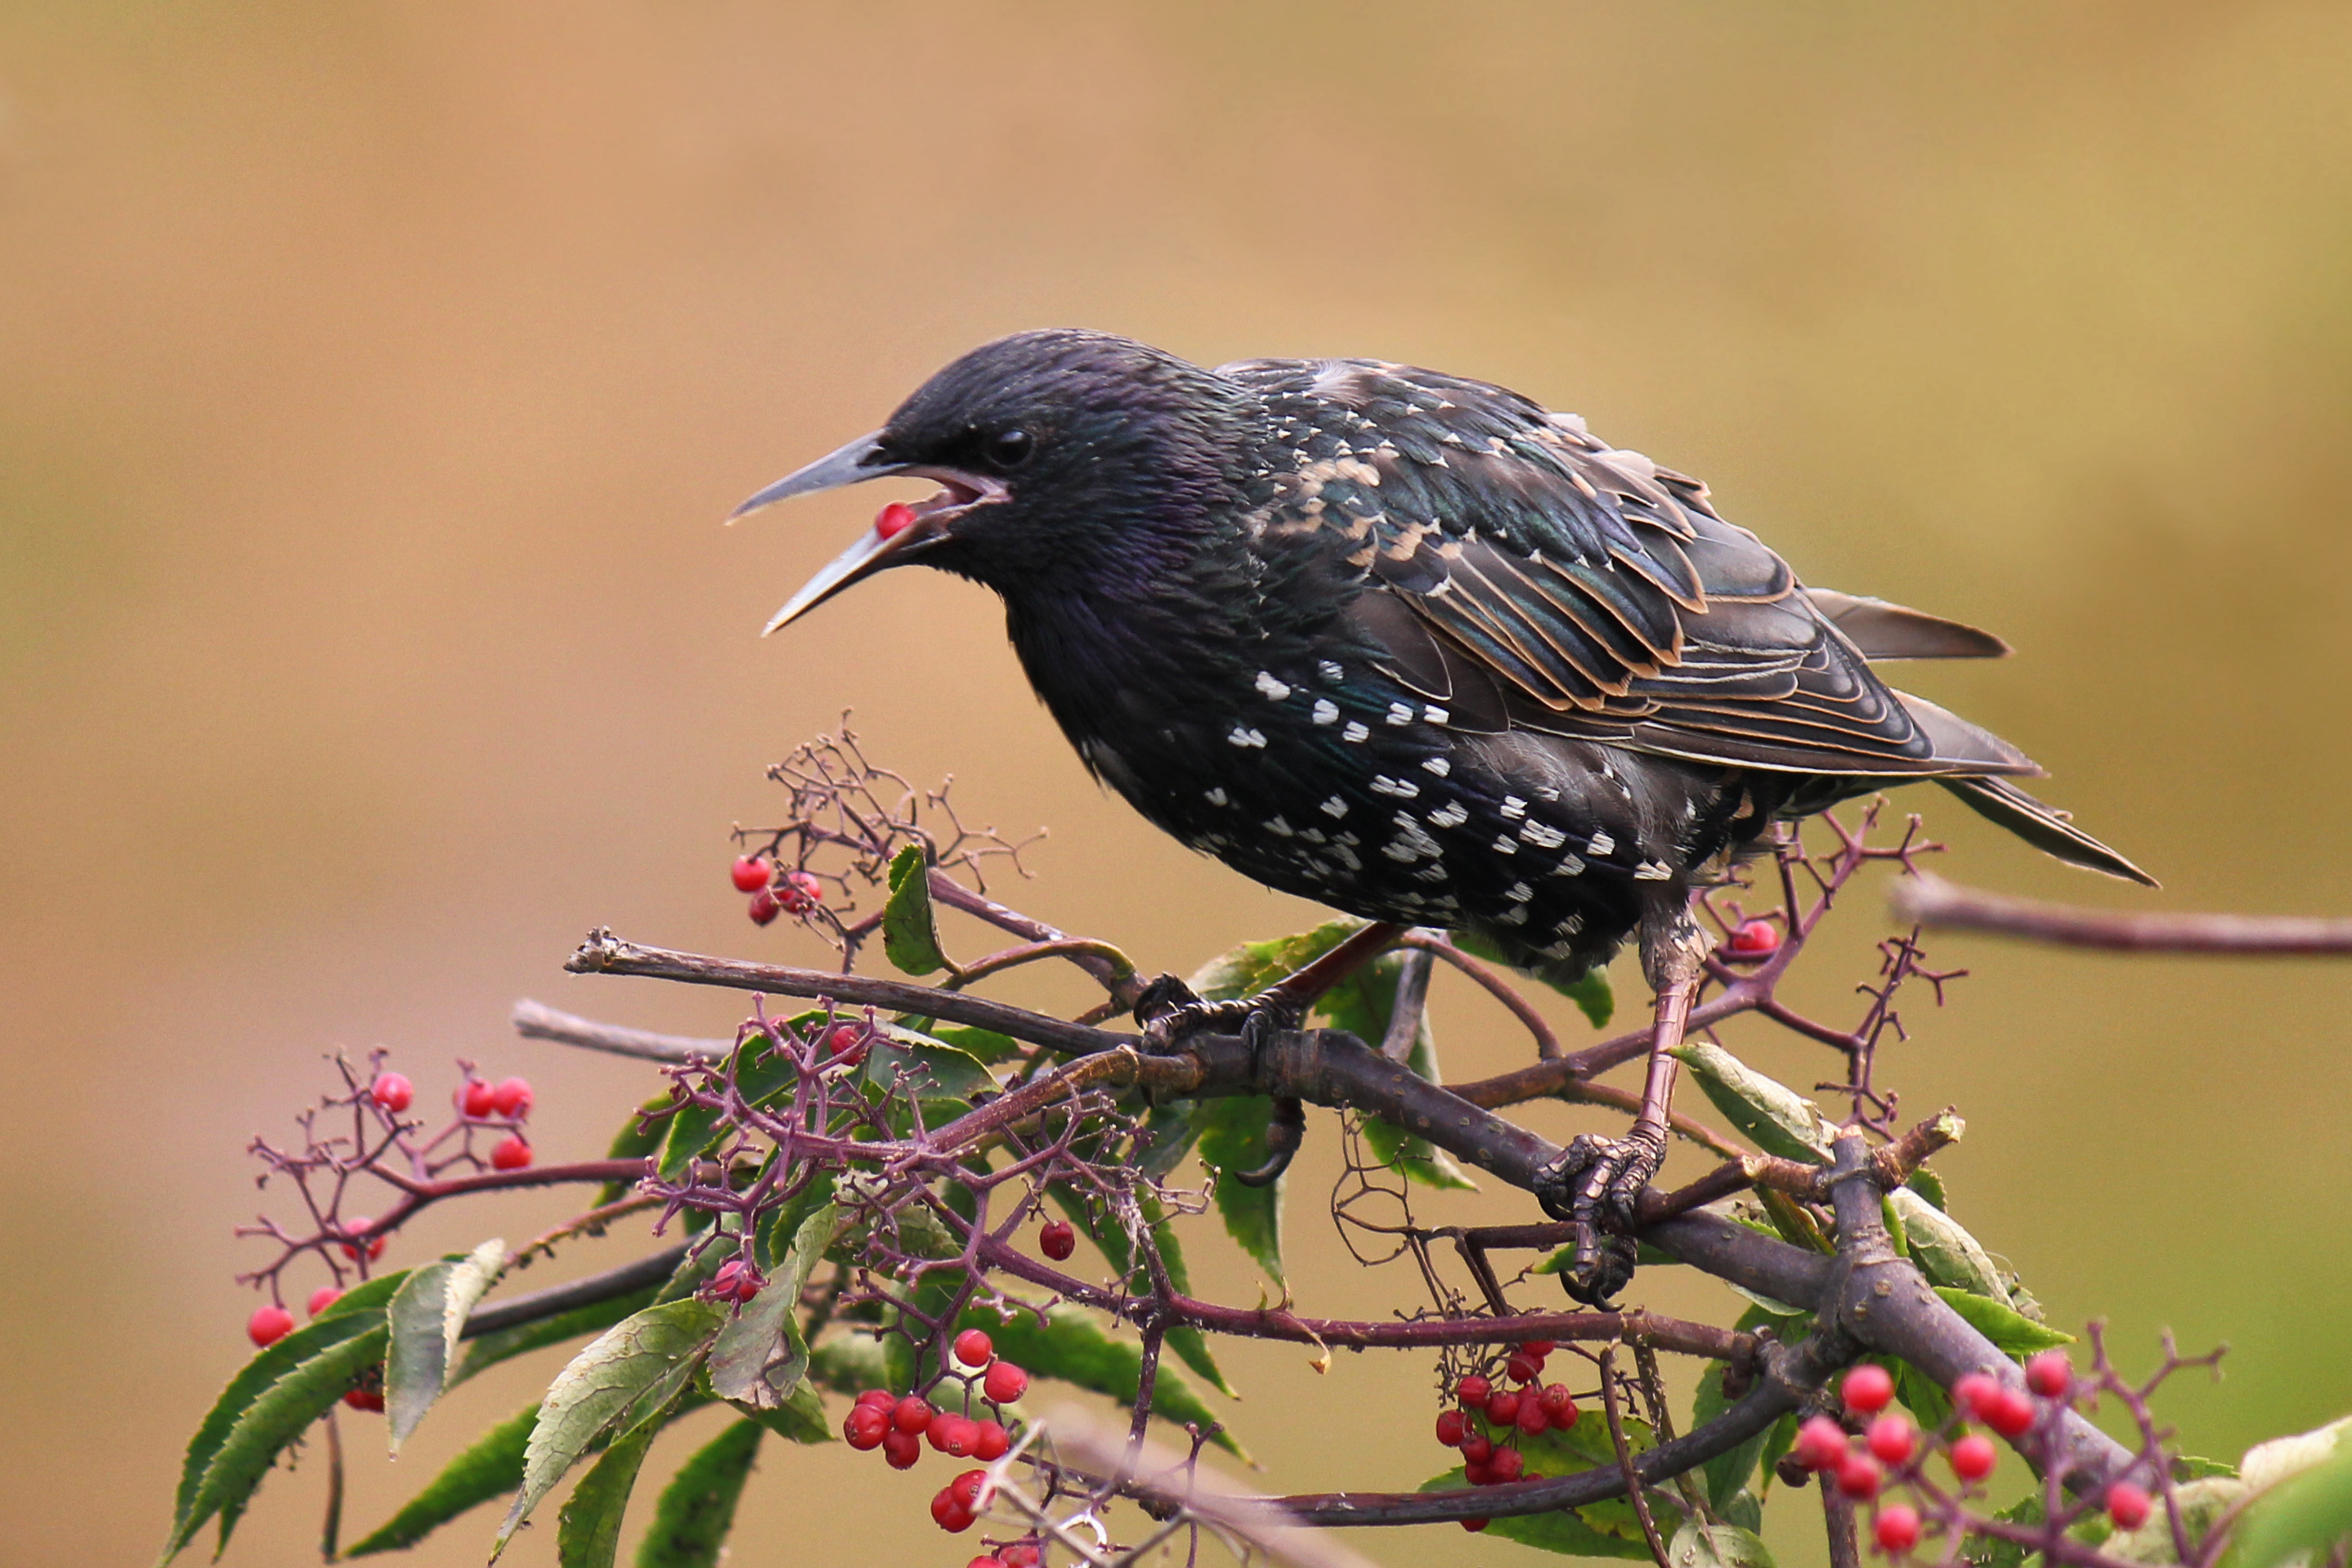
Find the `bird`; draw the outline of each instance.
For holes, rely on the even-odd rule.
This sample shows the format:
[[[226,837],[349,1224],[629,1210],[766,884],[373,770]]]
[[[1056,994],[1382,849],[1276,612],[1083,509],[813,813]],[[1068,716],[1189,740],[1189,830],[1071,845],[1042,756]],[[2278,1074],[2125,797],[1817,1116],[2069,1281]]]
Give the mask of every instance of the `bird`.
[[[1160,828],[1251,879],[1370,921],[1334,952],[1233,1011],[1164,980],[1138,1012],[1162,1037],[1215,1021],[1292,1026],[1318,992],[1415,926],[1448,930],[1547,980],[1581,977],[1633,940],[1656,1001],[1643,1097],[1624,1137],[1581,1133],[1536,1179],[1536,1196],[1574,1236],[1570,1293],[1601,1304],[1632,1279],[1635,1205],[1664,1156],[1678,1047],[1708,948],[1692,899],[1787,822],[1897,784],[1926,779],[2060,860],[2152,886],[2147,874],[2012,782],[2043,772],[2003,739],[1881,680],[1877,661],[2002,656],[2008,645],[1974,627],[1881,600],[1805,585],[1780,554],[1719,512],[1705,484],[1592,436],[1583,418],[1479,380],[1372,359],[1255,359],[1209,368],[1116,333],[1049,328],[975,347],[932,375],[876,429],[758,491],[729,521],[799,497],[887,477],[917,477],[940,488],[925,501],[891,504],[771,619],[771,634],[878,571],[922,563],[994,589],[1022,670],[1088,770]]]

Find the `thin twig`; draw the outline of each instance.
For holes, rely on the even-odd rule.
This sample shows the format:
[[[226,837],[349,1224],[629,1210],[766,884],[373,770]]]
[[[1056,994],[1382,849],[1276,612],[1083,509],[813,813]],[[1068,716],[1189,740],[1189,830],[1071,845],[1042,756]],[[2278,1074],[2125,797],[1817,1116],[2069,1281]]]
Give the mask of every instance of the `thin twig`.
[[[1987,893],[1923,873],[1896,881],[1888,897],[1899,918],[1926,926],[1985,931],[2061,944],[2112,951],[2279,955],[2352,955],[2352,919],[2097,910]]]

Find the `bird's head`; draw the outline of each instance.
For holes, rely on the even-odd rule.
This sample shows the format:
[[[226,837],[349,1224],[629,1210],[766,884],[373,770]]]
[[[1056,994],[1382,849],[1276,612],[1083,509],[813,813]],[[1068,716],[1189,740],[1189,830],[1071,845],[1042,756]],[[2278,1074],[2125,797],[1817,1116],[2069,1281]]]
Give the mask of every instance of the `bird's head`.
[[[942,488],[920,503],[887,505],[868,530],[792,597],[765,629],[773,632],[852,584],[892,566],[920,562],[974,578],[1011,595],[1034,585],[1110,570],[1143,579],[1166,567],[1168,552],[1182,547],[1236,479],[1234,430],[1255,405],[1237,384],[1151,347],[1112,335],[1071,329],[1023,332],[977,348],[938,372],[892,415],[887,424],[767,487],[740,506],[729,521],[796,497],[896,475],[932,479]]]

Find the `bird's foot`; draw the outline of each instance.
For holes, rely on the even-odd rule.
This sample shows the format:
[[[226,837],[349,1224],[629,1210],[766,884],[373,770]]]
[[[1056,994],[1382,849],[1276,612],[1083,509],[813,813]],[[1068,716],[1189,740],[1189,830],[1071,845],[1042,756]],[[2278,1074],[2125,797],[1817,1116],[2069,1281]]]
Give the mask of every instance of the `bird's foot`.
[[[1148,1050],[1170,1051],[1189,1036],[1202,1033],[1238,1034],[1251,1046],[1255,1068],[1265,1046],[1276,1034],[1297,1027],[1301,1020],[1298,1011],[1270,992],[1245,998],[1213,1002],[1204,1000],[1174,975],[1162,975],[1146,987],[1133,1012],[1138,1023],[1143,1027]]]
[[[1646,1126],[1638,1122],[1622,1140],[1585,1133],[1574,1138],[1559,1160],[1538,1172],[1534,1190],[1548,1214],[1572,1226],[1571,1268],[1561,1276],[1569,1295],[1592,1307],[1604,1308],[1633,1279],[1637,1248],[1633,1238],[1641,1194],[1664,1160],[1664,1140]]]

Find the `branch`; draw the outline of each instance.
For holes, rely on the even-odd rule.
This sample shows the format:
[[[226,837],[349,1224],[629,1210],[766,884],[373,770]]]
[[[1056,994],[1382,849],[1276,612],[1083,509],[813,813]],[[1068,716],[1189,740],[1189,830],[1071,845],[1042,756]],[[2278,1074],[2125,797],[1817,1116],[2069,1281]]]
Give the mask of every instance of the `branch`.
[[[552,1317],[566,1311],[614,1299],[664,1281],[673,1274],[688,1249],[686,1243],[568,1283],[517,1296],[471,1313],[460,1330],[460,1338],[472,1338]]]
[[[2095,910],[1987,893],[1923,873],[1896,882],[1890,891],[1890,904],[1899,919],[1925,926],[1986,931],[2067,945],[2115,951],[2288,955],[2352,955],[2352,920],[2210,913],[2158,913]]]
[[[716,1061],[724,1059],[733,1049],[732,1041],[667,1035],[601,1023],[560,1011],[527,997],[515,1003],[510,1018],[517,1033],[525,1037],[544,1039],[565,1045],[670,1064],[680,1064],[696,1059]]]

